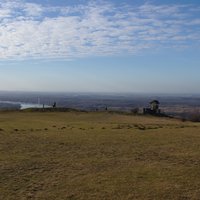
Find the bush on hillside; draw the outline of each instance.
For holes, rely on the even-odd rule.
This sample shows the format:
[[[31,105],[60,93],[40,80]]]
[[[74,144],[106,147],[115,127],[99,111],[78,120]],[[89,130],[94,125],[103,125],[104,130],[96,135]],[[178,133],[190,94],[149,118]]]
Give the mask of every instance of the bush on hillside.
[[[200,112],[198,111],[193,112],[191,115],[190,114],[189,120],[193,122],[200,122]]]
[[[139,108],[133,108],[132,110],[131,108],[131,113],[134,114],[138,114],[139,112]]]

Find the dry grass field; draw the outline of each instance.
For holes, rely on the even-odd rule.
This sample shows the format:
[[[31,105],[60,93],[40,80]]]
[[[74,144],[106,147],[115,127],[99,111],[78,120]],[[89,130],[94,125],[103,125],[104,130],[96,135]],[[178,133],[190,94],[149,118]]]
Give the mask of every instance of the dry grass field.
[[[200,199],[200,123],[183,122],[174,119],[150,117],[146,116],[132,116],[106,113],[60,112],[0,112],[0,199],[5,200],[24,200],[28,199],[47,200],[105,200],[131,200],[156,199],[160,200],[165,199]]]

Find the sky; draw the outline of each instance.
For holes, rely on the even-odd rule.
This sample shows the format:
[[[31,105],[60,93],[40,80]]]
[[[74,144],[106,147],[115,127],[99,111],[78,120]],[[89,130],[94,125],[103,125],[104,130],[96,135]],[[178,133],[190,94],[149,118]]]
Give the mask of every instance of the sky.
[[[122,1],[116,0],[42,0],[0,0],[0,91],[7,91],[76,92],[149,93],[200,94],[200,0],[126,0]]]

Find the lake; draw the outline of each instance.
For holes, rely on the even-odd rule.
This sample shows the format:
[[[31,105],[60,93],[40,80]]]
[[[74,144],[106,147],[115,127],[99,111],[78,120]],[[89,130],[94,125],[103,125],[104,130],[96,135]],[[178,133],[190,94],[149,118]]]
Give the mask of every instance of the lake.
[[[9,104],[16,105],[20,105],[20,108],[21,110],[29,108],[43,108],[43,106],[43,104],[28,103],[20,102],[6,101],[0,101],[0,104]],[[45,107],[49,107],[51,106],[45,105],[44,104]]]

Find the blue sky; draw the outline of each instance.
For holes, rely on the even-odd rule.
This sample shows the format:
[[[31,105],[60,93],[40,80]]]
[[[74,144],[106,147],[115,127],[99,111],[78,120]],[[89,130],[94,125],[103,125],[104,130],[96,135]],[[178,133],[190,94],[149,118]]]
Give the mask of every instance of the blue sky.
[[[112,0],[103,1],[69,0],[45,0],[41,1],[37,0],[2,0],[0,4],[0,90],[79,92],[126,92],[149,93],[200,93],[200,2],[196,0],[181,0],[177,1],[167,0],[153,0],[149,1],[129,0],[124,1]]]

